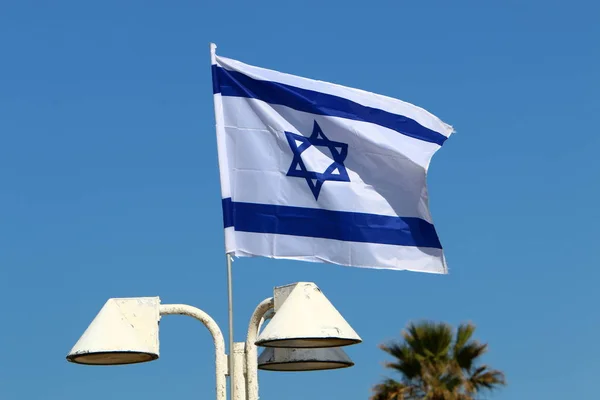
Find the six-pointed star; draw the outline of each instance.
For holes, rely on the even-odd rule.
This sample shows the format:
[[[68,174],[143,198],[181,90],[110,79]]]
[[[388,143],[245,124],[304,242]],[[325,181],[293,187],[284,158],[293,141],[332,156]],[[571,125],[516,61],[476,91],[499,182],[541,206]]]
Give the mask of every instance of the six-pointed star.
[[[329,140],[315,120],[312,135],[309,137],[285,131],[285,134],[293,154],[293,160],[286,176],[305,178],[307,183],[317,201],[322,186],[325,181],[339,181],[350,182],[349,176],[343,163],[347,156],[348,152],[348,144]],[[301,155],[311,145],[317,147],[325,147],[329,149],[333,162],[329,165],[324,172],[308,171]]]

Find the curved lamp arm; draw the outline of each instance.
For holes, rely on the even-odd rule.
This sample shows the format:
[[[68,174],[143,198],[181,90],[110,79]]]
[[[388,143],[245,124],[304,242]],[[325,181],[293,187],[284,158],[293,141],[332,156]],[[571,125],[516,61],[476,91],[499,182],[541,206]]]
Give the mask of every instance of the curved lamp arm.
[[[258,400],[258,381],[257,377],[258,373],[258,352],[257,347],[255,344],[261,326],[265,319],[266,313],[274,307],[274,298],[269,298],[262,301],[256,308],[251,318],[249,323],[246,341],[246,346],[247,390],[247,400]]]
[[[226,385],[227,363],[227,357],[225,351],[225,345],[224,338],[220,329],[214,320],[205,312],[195,307],[181,304],[167,304],[159,306],[160,315],[184,315],[192,317],[199,321],[208,329],[212,336],[215,348],[216,382],[216,400],[226,400]]]
[[[257,332],[260,332],[261,329],[263,324],[268,320],[272,319],[274,317],[275,313],[274,309],[272,307],[271,309],[267,311],[261,319]]]

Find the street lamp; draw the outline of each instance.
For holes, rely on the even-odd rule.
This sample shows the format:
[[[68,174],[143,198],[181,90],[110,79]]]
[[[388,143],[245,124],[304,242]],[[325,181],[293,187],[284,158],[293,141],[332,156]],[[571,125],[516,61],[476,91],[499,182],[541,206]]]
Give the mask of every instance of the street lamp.
[[[351,367],[355,364],[341,347],[316,349],[290,349],[271,347],[266,347],[258,357],[258,368],[267,371],[319,371],[327,369],[334,369]],[[261,324],[265,321],[271,319],[276,314],[271,308],[262,319]]]
[[[258,356],[258,369],[272,371],[314,371],[321,370],[345,368],[355,365],[341,347],[331,348],[265,348],[262,353]],[[261,326],[264,321],[272,319],[275,313],[272,308],[264,316],[261,321]]]
[[[271,348],[267,348],[258,356],[258,369],[273,371],[291,371],[295,372],[304,371],[312,371],[334,369],[345,368],[355,365],[345,352],[340,348],[301,349]]]
[[[155,360],[159,357],[158,322],[160,318],[159,311],[159,305],[160,301],[158,297],[148,297],[132,299],[109,299],[67,356],[68,360],[75,363],[91,365],[117,365],[138,363]]]
[[[361,342],[360,338],[322,293],[314,283],[300,282],[275,288],[273,298],[266,299],[258,305],[250,320],[246,343],[235,343],[231,350],[232,369],[228,371],[228,366],[223,335],[217,324],[208,314],[193,306],[174,304],[161,305],[159,297],[109,299],[67,356],[67,360],[74,363],[90,365],[116,365],[146,362],[159,358],[159,322],[162,315],[186,315],[201,321],[211,333],[215,347],[216,387],[217,400],[226,400],[226,376],[230,375],[236,400],[258,400],[258,385],[257,374],[258,366],[257,345],[271,346],[265,354],[261,355],[261,368],[282,371],[301,371],[327,369],[354,365],[350,359],[337,347]],[[272,320],[257,339],[262,324],[267,318]],[[335,347],[334,352],[328,352],[327,347]]]
[[[225,343],[221,330],[213,319],[200,309],[186,305],[161,305],[159,297],[144,297],[142,298],[131,298],[109,299],[78,341],[66,357],[68,361],[80,364],[91,365],[121,365],[151,361],[159,358],[159,323],[161,315],[186,315],[194,318],[203,323],[212,335],[215,349],[216,385],[217,400],[226,400],[227,357],[225,351]]]
[[[257,339],[256,344],[265,347],[294,348],[323,348],[343,346],[359,343],[361,339],[314,283],[302,282],[277,288],[274,294],[274,306],[275,314],[271,321]]]

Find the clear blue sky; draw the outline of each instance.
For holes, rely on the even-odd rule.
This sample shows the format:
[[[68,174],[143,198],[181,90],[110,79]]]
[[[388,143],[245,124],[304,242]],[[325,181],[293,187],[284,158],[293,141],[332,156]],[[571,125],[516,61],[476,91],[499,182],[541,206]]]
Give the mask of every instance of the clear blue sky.
[[[385,94],[422,106],[458,129],[432,160],[429,178],[432,213],[449,261],[450,274],[445,276],[263,259],[239,259],[234,264],[236,341],[241,339],[252,310],[275,286],[300,280],[315,281],[365,340],[347,350],[357,365],[345,370],[296,374],[260,373],[261,393],[263,399],[366,399],[385,372],[380,365],[386,358],[376,345],[396,336],[410,320],[425,318],[455,323],[471,320],[478,325],[477,337],[491,345],[486,362],[505,371],[510,385],[493,399],[589,399],[596,394],[600,362],[600,323],[596,304],[600,304],[598,248],[600,204],[597,118],[600,111],[599,5],[592,1],[273,1],[2,1],[0,5],[0,304],[0,399],[211,399],[214,392],[212,341],[202,325],[182,317],[165,317],[161,324],[161,358],[158,362],[126,367],[84,367],[66,363],[65,355],[108,297],[161,296],[164,302],[190,303],[208,311],[225,329],[227,324],[226,281],[208,44],[214,40],[221,55],[260,66]]]

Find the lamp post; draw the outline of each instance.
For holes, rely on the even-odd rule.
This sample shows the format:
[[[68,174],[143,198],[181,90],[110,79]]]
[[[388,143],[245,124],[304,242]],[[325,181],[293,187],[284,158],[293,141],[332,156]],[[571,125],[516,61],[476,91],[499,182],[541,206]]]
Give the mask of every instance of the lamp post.
[[[273,298],[267,298],[257,306],[250,319],[245,343],[234,343],[229,355],[233,360],[233,370],[228,370],[228,362],[223,335],[218,325],[209,315],[196,307],[178,304],[160,304],[159,297],[109,299],[67,356],[67,360],[74,363],[90,365],[120,365],[151,361],[159,358],[159,321],[163,315],[186,315],[200,321],[212,334],[215,351],[216,400],[226,400],[226,376],[230,375],[230,385],[235,388],[235,400],[258,400],[258,369],[277,371],[306,371],[349,367],[354,364],[339,347],[362,342],[360,338],[314,283],[299,282],[287,286],[275,287]],[[259,361],[257,345],[267,347]],[[261,334],[261,327],[266,320],[271,320]]]

